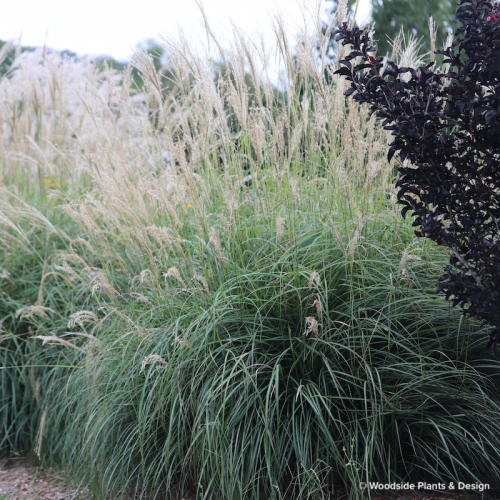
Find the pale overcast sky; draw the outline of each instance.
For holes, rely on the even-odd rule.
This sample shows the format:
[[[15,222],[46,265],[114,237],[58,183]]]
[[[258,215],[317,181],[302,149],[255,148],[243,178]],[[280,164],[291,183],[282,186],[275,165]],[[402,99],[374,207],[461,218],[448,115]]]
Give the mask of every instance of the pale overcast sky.
[[[107,54],[121,60],[128,59],[138,43],[149,38],[159,38],[157,34],[167,34],[181,25],[188,37],[196,37],[203,40],[202,15],[194,0],[88,0],[81,2],[66,0],[12,0],[0,17],[0,40],[18,39],[21,34],[22,45],[43,46],[46,38],[46,46],[61,50],[67,49],[80,54]],[[303,24],[300,2],[312,9],[316,0],[204,0],[203,5],[213,30],[220,34],[230,23],[231,18],[238,27],[250,32],[262,29],[266,36],[271,36],[269,12],[281,11],[291,36],[298,32]],[[369,0],[361,0],[361,11],[366,17],[369,7]],[[323,1],[320,5],[323,10],[328,5]]]

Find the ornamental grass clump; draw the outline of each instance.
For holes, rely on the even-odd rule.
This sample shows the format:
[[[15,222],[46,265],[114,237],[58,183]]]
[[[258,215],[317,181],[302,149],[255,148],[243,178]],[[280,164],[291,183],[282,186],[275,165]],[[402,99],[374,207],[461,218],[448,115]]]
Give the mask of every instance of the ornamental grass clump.
[[[445,55],[443,65],[449,65],[447,70],[437,73],[432,70],[433,63],[415,69],[399,66],[391,61],[384,63],[382,58],[371,55],[375,51],[368,33],[343,23],[334,33],[336,38],[354,49],[340,62],[343,67],[335,71],[352,83],[345,96],[353,95],[355,102],[370,104],[370,110],[394,136],[388,155],[389,160],[398,152],[402,165],[398,166],[399,178],[396,184],[403,217],[409,212],[415,217],[416,236],[427,238],[449,249],[451,256],[445,273],[439,280],[438,292],[443,292],[454,306],[460,305],[464,313],[478,318],[491,327],[489,346],[494,350],[500,342],[500,194],[500,142],[498,138],[500,123],[500,22],[498,14],[499,5],[485,0],[461,0],[456,16],[460,24],[452,45],[435,53]]]
[[[365,499],[358,483],[372,481],[489,482],[492,489],[500,486],[491,471],[500,471],[500,426],[494,417],[500,410],[495,363],[476,356],[484,332],[473,323],[458,321],[458,313],[441,300],[428,297],[445,257],[433,253],[430,242],[415,246],[410,223],[395,225],[395,214],[380,213],[361,228],[338,215],[321,225],[320,207],[309,206],[313,191],[304,189],[297,197],[296,215],[287,214],[280,242],[273,212],[256,216],[247,206],[237,211],[237,226],[216,228],[220,249],[199,232],[181,242],[189,267],[181,254],[170,254],[162,278],[149,277],[118,289],[121,299],[100,299],[93,309],[98,320],[84,324],[83,332],[93,337],[76,337],[80,324],[60,336],[73,341],[80,351],[50,339],[43,349],[55,357],[64,353],[75,362],[75,369],[49,403],[42,448],[49,457],[61,457],[102,498],[176,499],[195,495],[208,499],[329,499],[346,489],[351,499]],[[273,193],[278,206],[291,196],[291,189]],[[62,433],[49,433],[47,429],[64,429]]]

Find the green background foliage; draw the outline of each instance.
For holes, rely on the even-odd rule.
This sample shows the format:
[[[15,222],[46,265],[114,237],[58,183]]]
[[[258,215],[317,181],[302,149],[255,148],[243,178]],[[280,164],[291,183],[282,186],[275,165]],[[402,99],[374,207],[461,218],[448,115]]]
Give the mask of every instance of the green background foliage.
[[[432,15],[437,27],[436,49],[442,49],[449,33],[453,33],[458,25],[455,18],[455,13],[457,6],[457,2],[450,0],[371,0],[372,11],[370,21],[374,26],[375,34],[374,38],[377,42],[377,54],[383,56],[387,54],[391,57],[392,50],[391,41],[395,40],[402,29],[407,41],[412,35],[421,41],[421,51],[428,54],[431,49],[429,37],[429,19]],[[355,0],[348,0],[348,7],[352,13],[356,3]],[[334,3],[331,13],[335,12],[336,4]]]

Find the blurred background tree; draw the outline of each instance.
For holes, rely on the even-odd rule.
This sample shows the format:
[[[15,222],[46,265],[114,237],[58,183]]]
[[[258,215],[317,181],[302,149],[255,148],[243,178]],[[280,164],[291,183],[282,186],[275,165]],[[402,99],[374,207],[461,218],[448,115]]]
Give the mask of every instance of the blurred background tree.
[[[437,27],[436,49],[441,49],[445,43],[449,33],[453,33],[458,25],[456,21],[455,15],[459,0],[371,0],[371,16],[369,22],[373,23],[375,31],[375,40],[378,40],[377,49],[377,55],[391,55],[392,51],[391,41],[395,39],[402,29],[407,41],[411,34],[421,41],[421,53],[430,53],[431,49],[429,33],[429,18],[432,16]],[[328,10],[332,16],[337,8],[338,1],[328,1]],[[355,0],[348,0],[348,11],[353,15],[356,2]],[[331,49],[334,48],[335,41],[331,39],[329,43]],[[326,31],[326,24],[323,30]]]
[[[442,49],[449,33],[453,33],[458,26],[455,17],[458,2],[451,0],[372,0],[372,20],[374,24],[376,37],[378,41],[377,51],[379,55],[391,54],[392,48],[390,43],[397,35],[402,28],[407,40],[411,34],[421,40],[421,51],[429,54],[431,50],[429,34],[429,19],[432,15],[437,27],[436,49]]]

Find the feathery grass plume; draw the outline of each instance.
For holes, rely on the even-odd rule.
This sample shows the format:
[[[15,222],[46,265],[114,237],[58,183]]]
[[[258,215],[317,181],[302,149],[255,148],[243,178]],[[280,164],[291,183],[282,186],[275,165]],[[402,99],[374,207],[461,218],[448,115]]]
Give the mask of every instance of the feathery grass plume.
[[[41,459],[42,443],[45,427],[48,408],[46,406],[42,414],[35,442],[36,442],[34,450],[39,459]]]
[[[78,325],[83,329],[85,323],[90,323],[95,324],[99,322],[98,317],[91,311],[87,311],[83,310],[75,313],[70,316],[68,320],[68,328],[74,328]]]
[[[143,358],[141,365],[140,373],[142,373],[148,365],[158,362],[162,364],[164,368],[168,367],[168,364],[160,355],[156,354],[150,354]]]
[[[447,47],[451,47],[454,39],[454,34],[450,32],[449,32],[447,36],[446,40],[442,48],[441,49],[443,50],[447,48]],[[446,74],[450,71],[451,63],[443,63],[441,67],[441,70],[442,74]],[[451,83],[451,79],[443,78],[443,83],[447,86]]]
[[[132,64],[138,69],[145,78],[148,92],[148,95],[153,93],[157,100],[157,104],[160,110],[162,108],[163,100],[162,86],[152,57],[145,49],[136,51],[132,60]]]
[[[131,288],[133,289],[139,285],[146,284],[151,287],[155,286],[154,285],[153,280],[156,281],[155,277],[150,269],[143,269],[139,274],[139,275],[133,277],[130,283]]]
[[[319,274],[317,271],[313,271],[310,276],[310,279],[307,285],[310,290],[314,283],[315,285],[319,287],[321,284],[321,279]]]
[[[10,276],[10,273],[5,270],[5,269],[0,267],[0,279],[4,279],[9,281],[10,283],[14,283],[13,282]]]
[[[109,283],[102,274],[101,275],[95,276],[92,280],[90,284],[91,288],[93,294],[107,296],[111,301],[115,301],[117,296],[120,296],[119,292],[113,287]]]
[[[207,294],[211,292],[210,291],[207,280],[206,281],[205,277],[199,274],[195,274],[192,278],[202,284],[203,288],[203,289]]]
[[[321,326],[318,322],[314,317],[308,316],[310,317],[306,317],[305,321],[306,325],[306,329],[304,333],[305,336],[307,336],[311,333],[313,333],[317,338],[319,329],[320,325]]]
[[[402,28],[400,32],[391,44],[393,49],[392,53],[394,57],[391,57],[391,60],[396,61],[403,67],[412,67],[417,68],[426,64],[425,55],[421,54],[420,47],[421,45],[418,38],[413,34],[409,34],[408,39],[406,33]],[[410,77],[403,73],[400,78],[407,81]]]
[[[80,281],[84,281],[83,280],[82,276],[75,271],[73,267],[69,266],[66,262],[63,262],[63,265],[53,265],[53,267],[56,271],[60,271],[66,275],[70,283],[73,284]]]
[[[285,218],[278,216],[276,220],[276,226],[277,238],[278,244],[281,243],[282,237],[283,239],[285,224]]]
[[[211,226],[210,230],[209,241],[213,246],[218,256],[221,263],[223,262],[224,258],[224,252],[223,252],[219,237],[215,228]]]
[[[281,15],[277,15],[273,20],[273,29],[275,33],[279,49],[279,54],[284,62],[286,67],[286,78],[285,82],[288,91],[293,90],[293,84],[296,80],[294,57],[292,51],[292,42],[288,38],[285,26],[285,21]]]
[[[50,316],[46,313],[50,312],[56,314],[58,314],[54,310],[48,307],[43,306],[39,305],[34,305],[30,306],[26,306],[21,308],[17,310],[15,314],[17,318],[24,319],[39,317],[47,320],[51,320]]]
[[[358,244],[360,240],[364,238],[362,235],[364,223],[362,215],[359,209],[356,213],[356,222],[357,222],[353,237],[349,242],[348,246],[349,254],[351,261],[353,261],[355,252]]]
[[[406,274],[405,264],[410,260],[422,260],[421,257],[410,253],[410,251],[418,251],[423,249],[419,247],[414,247],[418,242],[412,242],[403,250],[400,262],[398,268],[397,277],[399,278],[400,274],[404,271]]]
[[[431,62],[435,62],[436,39],[437,35],[437,26],[432,16],[429,19],[428,24],[429,28],[430,48],[430,58]]]
[[[177,281],[181,283],[182,287],[185,289],[187,289],[186,285],[180,274],[179,270],[175,267],[171,267],[166,273],[163,273],[165,280],[169,277],[174,277]]]
[[[63,251],[58,253],[53,258],[62,261],[65,265],[69,262],[75,265],[80,267],[80,269],[89,268],[88,264],[81,256],[76,253],[67,253]]]
[[[139,301],[147,303],[151,303],[151,302],[150,298],[149,298],[144,295],[137,292],[131,292],[130,295],[132,297]]]
[[[264,148],[266,145],[266,134],[265,136],[266,129],[263,120],[262,115],[264,111],[258,108],[253,110],[250,115],[249,138],[257,157],[257,165],[262,165]]]
[[[312,307],[316,307],[316,312],[318,317],[321,317],[323,309],[323,308],[320,296],[318,295],[315,299],[312,305]]]
[[[47,344],[51,345],[55,345],[59,344],[64,346],[66,347],[70,347],[76,350],[83,352],[85,352],[84,350],[70,342],[63,339],[54,335],[50,335],[52,336],[34,336],[33,338],[37,339],[41,339],[43,341],[42,344],[43,346]]]
[[[227,195],[226,194],[225,201],[229,212],[230,220],[230,225],[234,225],[236,222],[236,217],[239,206],[238,201],[234,193],[233,194]]]

